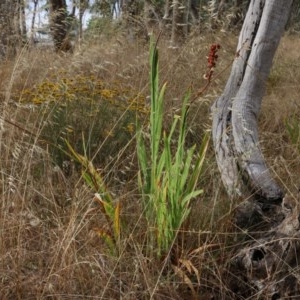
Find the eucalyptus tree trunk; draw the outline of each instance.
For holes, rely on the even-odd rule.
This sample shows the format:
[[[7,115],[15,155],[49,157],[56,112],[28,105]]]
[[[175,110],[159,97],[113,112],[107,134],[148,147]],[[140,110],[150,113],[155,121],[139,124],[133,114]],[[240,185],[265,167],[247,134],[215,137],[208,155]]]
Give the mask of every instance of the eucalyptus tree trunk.
[[[274,180],[266,164],[259,145],[257,122],[265,89],[265,83],[269,74],[273,58],[287,22],[292,0],[279,1],[275,0],[252,0],[249,7],[239,38],[236,55],[229,78],[223,93],[215,102],[213,108],[213,140],[218,164],[225,187],[230,194],[244,194],[248,191],[254,193],[266,202],[282,199],[283,191]]]
[[[16,53],[16,50],[20,43],[20,33],[18,25],[19,18],[18,9],[18,0],[2,0],[0,3],[0,57],[3,58],[14,57]]]
[[[66,0],[50,0],[50,26],[52,37],[53,37],[54,45],[56,51],[68,51],[72,50],[72,47],[68,37],[68,13],[67,9]]]
[[[238,244],[223,273],[224,283],[230,293],[230,299],[298,299],[300,294],[299,266],[300,254],[300,195],[283,195],[283,191],[273,178],[271,173],[266,164],[259,145],[257,121],[265,88],[265,84],[269,74],[275,52],[285,28],[293,0],[251,0],[248,10],[240,35],[236,55],[229,78],[223,93],[215,102],[213,108],[213,139],[217,160],[226,189],[231,194],[242,194],[247,199],[237,207],[234,222],[237,226],[237,232],[242,226],[243,230],[239,232],[244,238],[243,242]],[[251,193],[257,197],[248,197]]]

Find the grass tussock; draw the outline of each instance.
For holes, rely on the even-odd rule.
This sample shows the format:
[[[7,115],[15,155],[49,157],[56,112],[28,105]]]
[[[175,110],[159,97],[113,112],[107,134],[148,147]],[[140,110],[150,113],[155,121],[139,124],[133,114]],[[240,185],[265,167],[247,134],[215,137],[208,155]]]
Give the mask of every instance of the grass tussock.
[[[223,191],[211,144],[207,151],[197,185],[203,192],[189,199],[188,214],[177,228],[168,228],[168,244],[158,256],[154,239],[157,228],[149,228],[149,221],[143,199],[146,195],[140,185],[141,171],[136,149],[137,128],[143,127],[145,148],[150,145],[149,134],[151,107],[149,72],[149,45],[141,41],[129,42],[120,36],[82,46],[71,55],[62,56],[45,50],[23,50],[15,61],[3,62],[0,71],[1,100],[0,145],[1,156],[0,165],[0,294],[3,299],[189,299],[208,299],[212,295],[219,299],[231,296],[224,284],[225,276],[223,270],[233,250],[244,242],[245,236],[235,233],[230,221],[236,202],[228,198]],[[223,89],[235,52],[236,37],[220,34],[216,36],[194,37],[179,49],[170,49],[162,38],[159,43],[160,64],[159,71],[159,88],[167,81],[161,127],[166,132],[172,129],[174,117],[179,116],[184,96],[189,88],[192,99],[205,84],[206,58],[210,45],[216,42],[221,45],[215,77],[205,94],[195,99],[189,108],[183,142],[189,150],[195,143],[199,148],[205,131],[210,128],[210,106]],[[300,185],[298,173],[300,157],[299,138],[300,109],[297,100],[299,93],[299,40],[287,35],[281,43],[270,77],[260,119],[262,146],[269,165],[287,190],[292,191]],[[164,138],[170,147],[169,155],[176,153],[176,144],[179,133],[176,129],[171,139]],[[163,144],[157,143],[155,151],[161,151]],[[152,182],[152,190],[163,181]],[[95,199],[95,193],[107,196],[99,199]],[[154,230],[154,237],[149,238],[149,232]],[[165,228],[161,218],[159,227]],[[193,166],[194,152],[190,156]],[[158,225],[152,219],[151,226]],[[109,199],[110,208],[104,200]],[[165,194],[161,189],[162,200]]]

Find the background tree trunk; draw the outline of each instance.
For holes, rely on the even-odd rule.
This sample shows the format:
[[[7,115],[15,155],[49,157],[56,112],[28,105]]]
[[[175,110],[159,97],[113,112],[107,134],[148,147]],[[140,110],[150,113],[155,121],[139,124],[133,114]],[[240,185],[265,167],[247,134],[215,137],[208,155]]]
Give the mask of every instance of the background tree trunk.
[[[79,3],[79,40],[80,42],[83,37],[83,16],[85,12],[88,7],[88,0],[80,0]]]
[[[247,191],[253,192],[267,200],[282,199],[283,194],[281,189],[272,178],[270,172],[267,167],[260,149],[258,138],[257,120],[265,90],[265,83],[270,71],[274,55],[286,25],[292,0],[284,1],[269,0],[261,1],[252,0],[250,4],[239,39],[236,58],[233,64],[231,73],[223,94],[217,99],[213,107],[213,137],[217,160],[224,184],[228,192],[242,194]]]
[[[19,9],[20,27],[20,34],[22,38],[23,43],[26,43],[27,41],[27,36],[26,19],[25,8],[25,4],[24,0],[19,0]]]
[[[19,22],[19,15],[17,10],[18,8],[18,0],[2,0],[0,3],[0,57],[4,58],[15,57],[17,48],[19,46],[20,40],[20,34],[19,30],[21,28],[16,26],[16,15]]]
[[[68,15],[67,8],[65,0],[50,0],[50,28],[54,43],[55,50],[58,51],[68,51],[72,50],[72,47],[70,42],[68,38],[68,19],[67,21]]]
[[[171,40],[170,42],[172,47],[178,47],[184,39],[184,26],[187,26],[184,21],[184,14],[186,7],[178,0],[173,0],[172,3],[172,23],[171,36]],[[187,3],[184,4],[187,5]]]
[[[31,22],[31,30],[29,42],[32,46],[34,43],[35,30],[34,26],[35,28],[35,23],[37,12],[37,8],[39,0],[33,0],[33,12]]]

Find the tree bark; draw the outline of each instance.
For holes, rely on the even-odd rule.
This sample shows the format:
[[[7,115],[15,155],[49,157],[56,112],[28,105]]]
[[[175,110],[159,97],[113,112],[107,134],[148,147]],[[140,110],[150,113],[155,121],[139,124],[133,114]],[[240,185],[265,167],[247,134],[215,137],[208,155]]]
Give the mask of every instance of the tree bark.
[[[18,8],[18,0],[2,0],[0,3],[0,58],[8,58],[16,56],[16,50],[20,43],[20,38],[19,27],[17,27],[18,21],[16,25],[16,15],[19,22],[19,15],[17,10]]]
[[[55,50],[58,51],[62,51],[66,52],[72,50],[72,47],[68,37],[68,19],[67,21],[68,14],[67,10],[66,1],[64,0],[50,0],[50,28],[54,43]]]
[[[227,84],[223,93],[215,102],[213,106],[213,126],[212,131],[215,150],[218,164],[225,187],[230,194],[244,194],[248,192],[254,193],[266,202],[282,199],[283,193],[281,189],[273,179],[263,157],[259,144],[257,122],[262,100],[265,90],[265,83],[270,71],[273,58],[288,19],[292,0],[281,1],[271,0],[252,0],[249,7],[238,42],[237,52]]]
[[[249,7],[238,42],[237,53],[232,68],[230,76],[223,93],[215,102],[213,108],[213,139],[217,160],[226,189],[231,194],[242,194],[248,198],[249,194],[253,193],[258,201],[253,201],[252,197],[242,202],[236,210],[234,222],[239,232],[244,238],[243,242],[238,244],[222,274],[223,281],[229,298],[223,295],[224,299],[296,299],[300,294],[299,266],[300,254],[300,213],[299,196],[287,195],[283,196],[283,192],[273,179],[264,159],[259,145],[257,121],[261,106],[261,102],[265,91],[265,83],[270,71],[274,55],[287,22],[293,0],[280,1],[276,0],[252,0]]]
[[[261,214],[260,224],[257,232],[250,230],[247,234],[248,240],[243,242],[243,246],[239,245],[237,250],[232,256],[225,272],[222,277],[225,278],[224,282],[231,294],[230,299],[298,299],[300,294],[299,266],[300,254],[300,213],[299,196],[291,195],[286,195],[283,199],[281,206],[275,206],[267,213]]]

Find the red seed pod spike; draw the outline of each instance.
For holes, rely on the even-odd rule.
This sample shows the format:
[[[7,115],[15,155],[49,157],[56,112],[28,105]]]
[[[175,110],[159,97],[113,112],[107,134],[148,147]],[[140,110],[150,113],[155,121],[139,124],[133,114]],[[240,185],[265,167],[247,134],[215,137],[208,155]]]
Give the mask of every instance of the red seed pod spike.
[[[205,75],[205,78],[209,81],[210,81],[213,73],[213,69],[216,65],[216,62],[218,58],[217,51],[222,47],[218,44],[215,43],[210,46],[209,54],[207,58],[207,63],[208,61],[207,67],[208,69]]]

